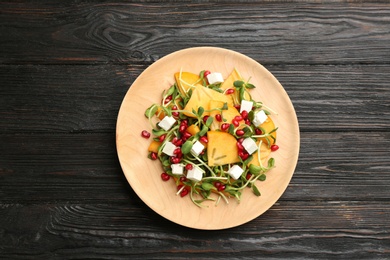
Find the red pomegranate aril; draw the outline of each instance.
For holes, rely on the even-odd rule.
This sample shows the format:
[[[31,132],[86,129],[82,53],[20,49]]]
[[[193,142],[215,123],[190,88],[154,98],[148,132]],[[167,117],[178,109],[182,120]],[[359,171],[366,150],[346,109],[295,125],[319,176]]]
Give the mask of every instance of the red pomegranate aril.
[[[170,178],[170,177],[167,173],[163,172],[161,175],[162,180],[164,181],[168,181]]]
[[[260,129],[256,128],[255,130],[255,134],[258,135],[262,135],[262,131]]]
[[[241,159],[243,160],[246,160],[249,156],[249,154],[248,153],[244,153],[242,157],[241,155]]]
[[[210,74],[212,73],[208,70],[205,70],[203,74],[204,78],[205,78]]]
[[[165,140],[166,136],[166,134],[164,134],[159,137],[159,141],[162,142]]]
[[[222,191],[226,189],[226,185],[220,185],[217,189],[219,190],[217,191]]]
[[[217,189],[223,184],[220,182],[215,182],[214,185],[214,187],[218,188]]]
[[[176,146],[181,146],[182,145],[184,141],[182,139],[178,139],[175,143],[171,142]]]
[[[203,118],[203,122],[206,123],[207,119],[208,121],[209,116],[204,116]]]
[[[199,139],[200,141],[204,143],[208,143],[208,138],[205,136],[201,136]]]
[[[222,115],[221,114],[217,114],[216,113],[215,118],[218,122],[221,122],[222,120]]]
[[[170,158],[170,159],[173,164],[177,164],[180,163],[180,158],[174,156]]]
[[[179,184],[177,187],[177,191],[180,191],[184,185],[183,184]]]
[[[249,119],[245,119],[245,123],[250,126],[251,125],[251,121]]]
[[[186,125],[187,127],[188,123],[188,121],[189,120],[185,119],[181,121],[180,125]]]
[[[233,94],[234,93],[234,89],[227,89],[225,93],[225,94],[230,95],[228,94]]]
[[[240,137],[242,138],[237,139],[238,142],[242,144],[242,143],[244,140],[244,138]]]
[[[157,153],[153,152],[151,152],[150,157],[152,160],[157,160],[158,156],[157,157]]]
[[[235,109],[236,108],[239,112],[241,107],[240,105],[234,105]]]
[[[175,117],[179,117],[179,112],[172,112],[172,116]]]
[[[246,176],[246,179],[249,180],[252,176],[251,172],[250,174],[249,172]]]
[[[238,121],[234,119],[233,118],[232,123],[235,127],[238,127],[239,125],[239,121]]]
[[[147,139],[149,138],[151,134],[147,131],[145,130],[144,129],[141,133],[141,136]]]
[[[231,125],[227,123],[223,123],[221,126],[221,130],[224,131],[226,131],[230,126]]]
[[[187,125],[180,125],[179,128],[179,132],[181,133],[185,132],[186,128],[187,130]]]
[[[193,169],[193,165],[189,163],[189,165],[188,163],[185,167],[186,170],[192,170]]]
[[[173,110],[177,110],[178,109],[176,105],[173,105],[171,109]]]
[[[168,104],[172,99],[172,95],[170,95],[166,97],[164,101],[164,104]]]
[[[241,115],[243,119],[247,119],[248,115],[248,112],[245,110],[244,109],[241,113]]]
[[[181,149],[179,148],[177,148],[173,151],[174,152],[172,153],[176,155],[181,153]]]
[[[242,136],[246,133],[241,129],[240,129],[236,131],[236,135],[238,136]]]
[[[237,142],[236,145],[238,149],[239,152],[243,151],[244,149],[243,145],[239,142]]]
[[[271,151],[277,151],[279,148],[279,146],[274,144],[275,145],[271,145]]]
[[[188,196],[189,190],[186,188],[185,188],[181,191],[180,196],[182,197],[186,196],[187,194]]]
[[[191,137],[192,136],[191,133],[187,132],[186,131],[183,135],[183,137],[187,138],[187,139]]]
[[[187,179],[185,176],[181,176],[180,178],[180,182],[182,182],[182,183],[188,180]]]
[[[243,120],[243,117],[241,116],[235,116],[234,120],[239,121]]]

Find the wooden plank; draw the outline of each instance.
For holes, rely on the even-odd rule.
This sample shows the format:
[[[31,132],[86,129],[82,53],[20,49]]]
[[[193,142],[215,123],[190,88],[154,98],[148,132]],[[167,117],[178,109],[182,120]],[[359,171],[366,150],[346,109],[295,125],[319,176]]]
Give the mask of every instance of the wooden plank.
[[[2,2],[0,18],[2,36],[0,62],[9,64],[30,63],[53,64],[76,63],[91,64],[113,62],[127,64],[149,64],[165,55],[180,49],[197,46],[215,46],[229,48],[243,53],[265,64],[283,63],[318,64],[373,63],[381,64],[390,62],[390,35],[388,25],[390,21],[390,6],[387,2],[365,4],[360,1],[342,1],[338,3],[320,3],[316,1],[286,5],[284,1],[275,2],[263,1],[255,3],[198,3],[194,4],[188,3],[95,3],[91,2],[73,3],[60,1],[48,2]]]
[[[6,134],[0,135],[0,142],[2,146],[0,157],[0,203],[26,203],[62,201],[75,203],[82,202],[98,203],[114,201],[129,201],[129,203],[142,203],[129,186],[118,163],[115,147],[115,134],[103,134]],[[344,200],[359,201],[386,201],[390,199],[388,188],[390,184],[390,132],[367,133],[363,132],[339,133],[319,133],[303,132],[301,138],[300,158],[295,173],[289,186],[280,201]],[[158,172],[155,178],[159,178]]]
[[[255,258],[262,256],[273,258],[282,257],[306,259],[320,258],[367,259],[383,259],[389,257],[390,247],[389,224],[387,220],[390,216],[390,202],[357,203],[348,201],[324,202],[286,202],[281,205],[276,205],[259,218],[239,227],[205,234],[203,232],[182,227],[168,221],[147,209],[124,203],[90,205],[86,204],[40,204],[36,205],[0,204],[0,246],[3,258],[96,258],[125,259],[155,258],[162,259],[189,258],[230,258],[233,254],[241,258]]]
[[[134,80],[146,67],[141,65],[129,66],[110,65],[92,66],[59,66],[0,65],[0,80],[4,87],[0,89],[0,114],[2,118],[0,122],[0,133],[51,132],[89,132],[94,131],[115,132],[116,120],[120,105],[125,94]],[[390,127],[390,109],[389,105],[390,91],[388,84],[390,80],[390,65],[309,66],[292,65],[290,66],[268,66],[269,70],[279,79],[289,95],[295,107],[299,121],[301,131],[364,131],[368,129],[376,131],[388,131]]]

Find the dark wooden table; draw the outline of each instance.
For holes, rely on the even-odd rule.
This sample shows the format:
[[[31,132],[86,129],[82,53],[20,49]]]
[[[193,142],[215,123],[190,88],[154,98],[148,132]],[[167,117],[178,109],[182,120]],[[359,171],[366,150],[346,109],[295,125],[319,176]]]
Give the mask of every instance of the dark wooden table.
[[[1,1],[0,6],[0,139],[0,258],[58,258],[103,258],[107,259],[154,258],[174,259],[185,258],[299,258],[390,259],[390,5],[388,1],[329,1],[304,1],[259,1],[255,3],[237,3],[233,1],[218,4],[203,2],[192,4],[188,1],[172,3],[77,1]],[[296,109],[301,129],[301,150],[298,164],[290,185],[279,201],[267,212],[251,222],[232,229],[217,231],[203,231],[186,228],[164,219],[147,207],[132,190],[125,178],[118,162],[115,144],[116,119],[121,102],[129,87],[139,74],[155,61],[174,51],[194,46],[217,46],[240,52],[256,60],[272,72],[286,89]]]

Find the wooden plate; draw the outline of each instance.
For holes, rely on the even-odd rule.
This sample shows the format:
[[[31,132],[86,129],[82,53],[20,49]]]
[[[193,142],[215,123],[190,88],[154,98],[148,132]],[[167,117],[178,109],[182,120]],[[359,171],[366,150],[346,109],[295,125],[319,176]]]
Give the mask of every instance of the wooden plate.
[[[164,57],[154,63],[143,72],[135,81],[125,96],[118,115],[116,134],[117,151],[122,169],[129,183],[138,196],[153,210],[165,218],[183,226],[197,229],[212,230],[231,228],[248,222],[259,216],[271,207],[281,196],[289,184],[296,166],[298,158],[300,139],[298,122],[294,108],[285,90],[273,75],[260,64],[248,57],[236,52],[226,49],[210,47],[198,47],[178,51]],[[207,69],[214,72],[221,72],[225,78],[236,67],[245,79],[251,78],[250,82],[257,87],[251,91],[253,99],[264,103],[279,113],[272,117],[278,129],[278,144],[281,149],[271,154],[275,159],[276,168],[267,173],[267,180],[263,182],[258,182],[257,185],[262,195],[257,198],[248,187],[243,193],[241,203],[232,198],[227,205],[222,199],[216,207],[214,202],[206,203],[207,208],[200,208],[194,205],[188,196],[182,198],[176,195],[176,189],[173,181],[163,182],[160,177],[162,169],[159,161],[152,161],[147,158],[147,149],[150,141],[141,137],[141,131],[145,129],[151,131],[150,125],[144,115],[145,110],[153,103],[160,103],[162,91],[174,84],[174,73],[181,70],[198,73],[202,70]]]

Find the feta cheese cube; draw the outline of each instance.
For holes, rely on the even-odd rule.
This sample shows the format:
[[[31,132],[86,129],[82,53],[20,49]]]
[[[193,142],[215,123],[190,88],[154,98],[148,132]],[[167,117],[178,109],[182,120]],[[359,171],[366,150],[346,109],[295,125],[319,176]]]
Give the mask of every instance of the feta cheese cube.
[[[175,149],[177,148],[174,144],[170,142],[166,142],[164,148],[163,146],[162,152],[168,155],[169,156],[173,156],[174,154]]]
[[[191,153],[195,156],[197,156],[203,151],[204,147],[204,146],[201,142],[197,141],[193,144],[193,145],[191,149]]]
[[[195,166],[194,165],[193,169],[187,171],[187,179],[189,179],[193,181],[195,181],[197,182],[202,180],[203,172],[199,167]]]
[[[209,73],[211,74],[207,75],[207,79],[210,85],[211,84],[216,84],[224,82],[224,80],[222,74],[217,72],[213,72],[215,73]]]
[[[171,116],[166,116],[157,124],[166,131],[168,131],[173,125],[176,121],[172,116],[170,117]]]
[[[241,176],[244,171],[240,166],[236,165],[235,165],[229,169],[228,173],[232,178],[236,180]]]
[[[245,111],[249,112],[251,111],[253,106],[253,102],[252,101],[242,100],[241,103],[240,109],[240,113],[245,110]]]
[[[252,122],[256,127],[260,125],[266,121],[268,117],[263,110],[261,110],[255,114],[254,117],[253,121]]]
[[[248,153],[249,154],[251,154],[255,152],[258,148],[256,142],[251,138],[249,137],[243,140],[242,145]]]
[[[172,174],[177,175],[182,175],[183,173],[184,166],[181,164],[173,164],[171,165],[172,173]]]

